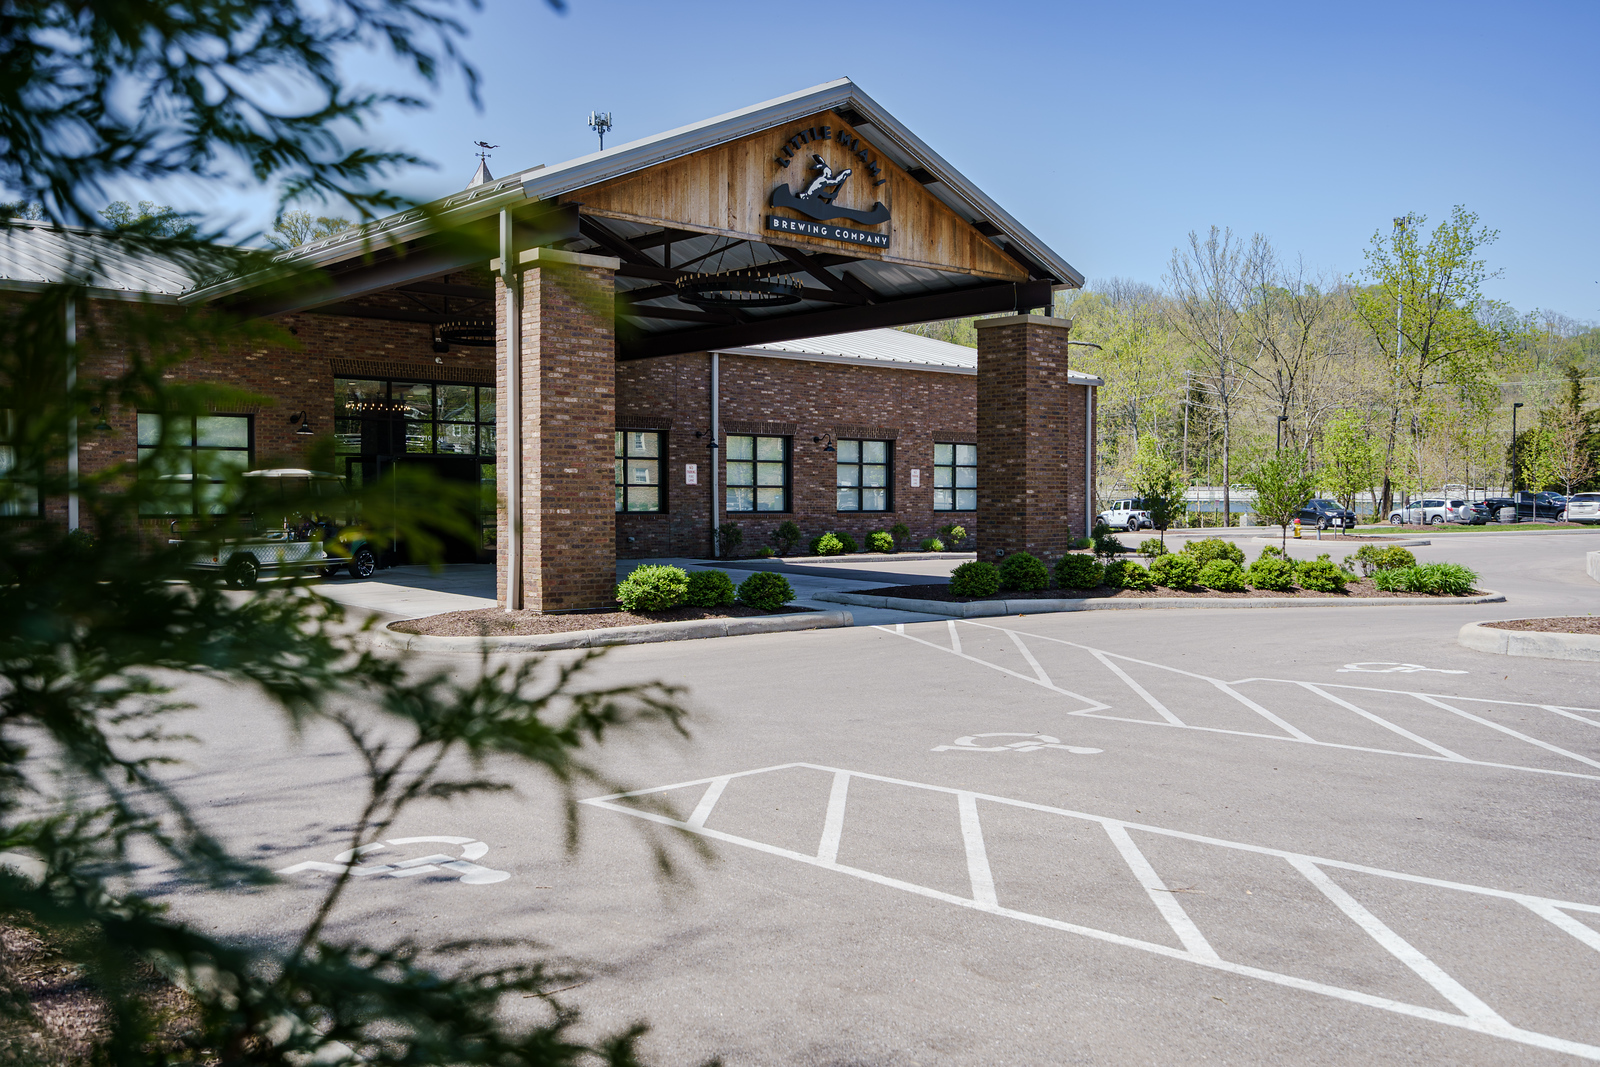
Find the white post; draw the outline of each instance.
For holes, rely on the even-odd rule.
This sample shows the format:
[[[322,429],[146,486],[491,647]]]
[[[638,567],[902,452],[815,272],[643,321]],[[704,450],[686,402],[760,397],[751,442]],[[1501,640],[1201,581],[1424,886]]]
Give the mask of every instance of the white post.
[[[522,492],[522,435],[521,362],[522,348],[518,275],[515,269],[514,221],[510,208],[500,211],[500,255],[501,277],[505,287],[504,313],[506,326],[506,384],[503,408],[507,416],[496,430],[506,438],[505,490],[507,529],[505,549],[506,581],[505,611],[520,611],[523,605],[522,526],[523,515]]]
[[[64,329],[67,359],[66,370],[67,413],[68,419],[66,428],[67,444],[68,503],[67,525],[69,532],[80,528],[80,504],[78,491],[79,469],[78,419],[75,401],[77,372],[76,331],[76,300],[69,297],[65,309]]]
[[[722,558],[722,547],[719,540],[720,514],[720,502],[718,494],[719,474],[720,413],[719,408],[719,354],[713,351],[710,355],[710,404],[709,485],[711,500],[712,545],[714,558]]]

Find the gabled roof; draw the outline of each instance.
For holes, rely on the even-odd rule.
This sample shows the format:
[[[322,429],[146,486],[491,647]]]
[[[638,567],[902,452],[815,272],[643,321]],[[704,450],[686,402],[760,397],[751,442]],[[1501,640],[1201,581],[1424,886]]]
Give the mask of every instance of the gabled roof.
[[[116,299],[153,299],[159,302],[172,302],[195,285],[189,269],[167,257],[130,246],[113,232],[85,228],[64,227],[13,219],[0,226],[0,290],[35,291],[73,279],[88,286],[92,297]]]

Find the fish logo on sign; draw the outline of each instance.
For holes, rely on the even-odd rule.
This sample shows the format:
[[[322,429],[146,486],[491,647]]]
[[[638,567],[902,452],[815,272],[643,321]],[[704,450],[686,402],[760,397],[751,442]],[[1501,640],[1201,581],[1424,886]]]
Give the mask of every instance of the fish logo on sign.
[[[472,861],[480,859],[490,850],[486,843],[470,838],[450,836],[423,836],[391,839],[360,846],[340,853],[330,862],[309,861],[278,870],[280,876],[311,871],[335,874],[349,873],[353,878],[380,875],[399,878],[449,871],[460,873],[460,883],[472,885],[494,884],[511,878],[509,872],[483,867]],[[434,854],[388,864],[358,865],[357,861],[366,854],[395,846],[404,846],[425,843],[451,844],[463,847],[460,856]]]

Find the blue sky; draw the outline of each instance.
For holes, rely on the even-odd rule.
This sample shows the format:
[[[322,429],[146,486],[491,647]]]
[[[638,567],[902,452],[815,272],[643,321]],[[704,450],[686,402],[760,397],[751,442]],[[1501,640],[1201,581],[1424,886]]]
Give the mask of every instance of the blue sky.
[[[1356,271],[1371,233],[1408,209],[1441,221],[1455,203],[1465,204],[1502,235],[1487,256],[1501,275],[1489,293],[1524,311],[1540,308],[1600,321],[1600,86],[1596,79],[1600,5],[1593,0],[1513,4],[1449,3],[1001,3],[907,2],[784,4],[571,0],[564,16],[535,0],[486,0],[465,48],[484,76],[484,110],[474,111],[457,83],[440,87],[430,110],[382,122],[368,132],[376,143],[403,146],[441,165],[395,183],[415,195],[433,197],[462,187],[475,166],[473,140],[498,143],[491,165],[497,174],[592,151],[595,138],[584,122],[591,108],[613,112],[617,144],[847,75],[1093,280],[1118,274],[1157,283],[1183,235],[1213,224],[1268,234],[1281,254],[1331,274]],[[376,57],[353,56],[349,74],[367,85],[400,86],[394,68]]]

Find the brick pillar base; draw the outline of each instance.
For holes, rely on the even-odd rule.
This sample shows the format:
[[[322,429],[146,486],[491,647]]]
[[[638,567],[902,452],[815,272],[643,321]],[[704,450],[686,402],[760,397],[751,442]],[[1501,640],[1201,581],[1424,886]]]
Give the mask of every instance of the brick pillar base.
[[[520,253],[522,348],[520,364],[522,493],[520,533],[523,609],[544,613],[614,607],[615,557],[614,423],[615,419],[614,259],[537,248]],[[507,437],[511,432],[504,351],[506,330],[499,328],[501,358],[497,372],[497,416],[500,505],[497,578],[499,599],[504,603],[509,525],[513,517],[506,513]]]
[[[1054,560],[1066,552],[1071,539],[1081,535],[1082,520],[1069,503],[1083,497],[1082,408],[1071,403],[1072,393],[1087,390],[1068,387],[1069,320],[1027,314],[978,320],[977,428],[978,448],[978,558],[991,561],[1022,550],[1042,559]]]

